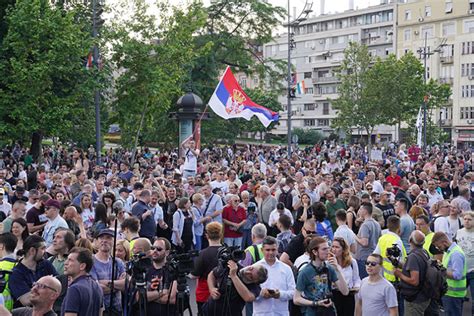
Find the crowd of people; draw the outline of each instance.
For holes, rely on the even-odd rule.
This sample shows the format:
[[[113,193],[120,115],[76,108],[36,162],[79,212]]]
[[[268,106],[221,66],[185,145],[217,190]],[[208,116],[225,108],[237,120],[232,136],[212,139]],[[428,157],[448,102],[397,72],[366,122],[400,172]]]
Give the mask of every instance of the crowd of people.
[[[0,300],[1,315],[146,315],[174,315],[179,315],[191,306],[179,275],[185,269],[187,283],[196,282],[195,298],[199,315],[364,315],[462,315],[467,303],[474,316],[474,190],[473,153],[448,147],[433,147],[423,153],[416,145],[409,146],[390,144],[379,150],[382,154],[374,161],[362,146],[326,142],[303,149],[295,149],[290,158],[284,148],[257,146],[214,146],[198,149],[190,138],[178,149],[167,151],[143,149],[134,154],[124,149],[110,149],[98,160],[92,147],[85,151],[60,145],[44,148],[37,160],[18,144],[4,148],[0,160],[0,268]]]

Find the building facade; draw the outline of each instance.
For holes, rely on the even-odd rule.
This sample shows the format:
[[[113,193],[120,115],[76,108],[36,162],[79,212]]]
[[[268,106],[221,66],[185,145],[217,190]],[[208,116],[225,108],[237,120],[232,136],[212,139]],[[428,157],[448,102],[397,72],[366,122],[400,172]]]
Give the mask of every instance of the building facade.
[[[295,45],[291,52],[291,63],[296,71],[294,81],[299,82],[304,82],[305,91],[297,92],[292,102],[292,128],[306,128],[320,130],[325,136],[337,132],[331,125],[332,120],[338,115],[332,107],[332,102],[338,95],[338,86],[339,82],[334,72],[340,65],[344,57],[344,50],[351,41],[360,42],[368,46],[370,54],[375,57],[384,57],[395,52],[395,34],[396,9],[395,4],[382,4],[359,10],[349,10],[341,13],[312,17],[301,23],[293,30]],[[264,57],[284,60],[288,60],[288,34],[283,34],[264,46]],[[286,93],[279,98],[284,110],[280,114],[280,123],[271,133],[282,135],[287,134],[287,124],[288,118]],[[395,127],[389,126],[379,126],[372,136],[372,141],[392,141],[396,133]],[[354,128],[352,132],[352,139],[367,138],[365,130]]]
[[[411,50],[415,55],[425,47],[425,37],[428,55],[426,62],[426,75],[428,79],[432,78],[451,85],[452,89],[452,96],[447,106],[432,112],[432,120],[449,134],[453,143],[462,149],[474,146],[474,0],[412,0],[397,6],[398,25],[396,35],[397,57],[399,57]]]

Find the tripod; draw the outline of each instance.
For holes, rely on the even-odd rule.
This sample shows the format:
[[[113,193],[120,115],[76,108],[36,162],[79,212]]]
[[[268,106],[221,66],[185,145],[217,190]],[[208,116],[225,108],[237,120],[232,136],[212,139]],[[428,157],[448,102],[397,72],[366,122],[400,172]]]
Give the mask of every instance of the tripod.
[[[189,315],[192,316],[192,311],[190,307],[189,301],[190,295],[185,274],[179,274],[176,279],[177,283],[176,306],[175,315],[178,316],[184,316],[184,312],[187,308],[189,311]]]
[[[126,298],[125,306],[124,311],[124,316],[134,315],[143,316],[147,316],[147,295],[145,273],[142,273],[138,279],[132,275],[130,282],[130,287],[126,286],[125,292]],[[138,306],[138,314],[134,313],[134,308],[135,298],[138,296],[137,302]]]

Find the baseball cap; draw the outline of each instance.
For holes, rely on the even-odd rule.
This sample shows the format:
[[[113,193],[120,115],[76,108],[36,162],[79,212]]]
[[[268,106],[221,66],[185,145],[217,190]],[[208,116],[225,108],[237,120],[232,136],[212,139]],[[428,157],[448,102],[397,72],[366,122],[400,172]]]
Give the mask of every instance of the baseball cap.
[[[46,208],[54,207],[58,209],[58,211],[61,207],[60,202],[57,200],[53,199],[49,199],[45,204],[45,208],[48,209]]]
[[[102,229],[97,236],[97,238],[98,238],[104,235],[108,235],[113,237],[114,235],[114,231],[111,229]]]

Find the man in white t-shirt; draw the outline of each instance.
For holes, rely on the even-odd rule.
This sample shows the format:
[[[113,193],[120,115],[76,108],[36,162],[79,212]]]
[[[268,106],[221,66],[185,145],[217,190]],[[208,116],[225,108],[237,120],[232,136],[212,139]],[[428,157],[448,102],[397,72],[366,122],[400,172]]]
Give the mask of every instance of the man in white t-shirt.
[[[2,217],[5,218],[9,216],[11,212],[12,208],[12,206],[8,201],[4,200],[5,190],[2,188],[0,188],[0,211],[4,213],[5,216]]]
[[[185,159],[183,166],[183,178],[186,179],[191,176],[191,177],[195,177],[197,173],[197,158],[199,155],[199,150],[195,148],[196,145],[194,139],[190,138],[184,141],[182,145],[183,155]]]
[[[213,190],[217,188],[218,188],[222,191],[224,195],[228,193],[229,189],[227,184],[224,180],[224,170],[221,170],[217,172],[217,176],[215,180],[210,183],[211,186]]]

